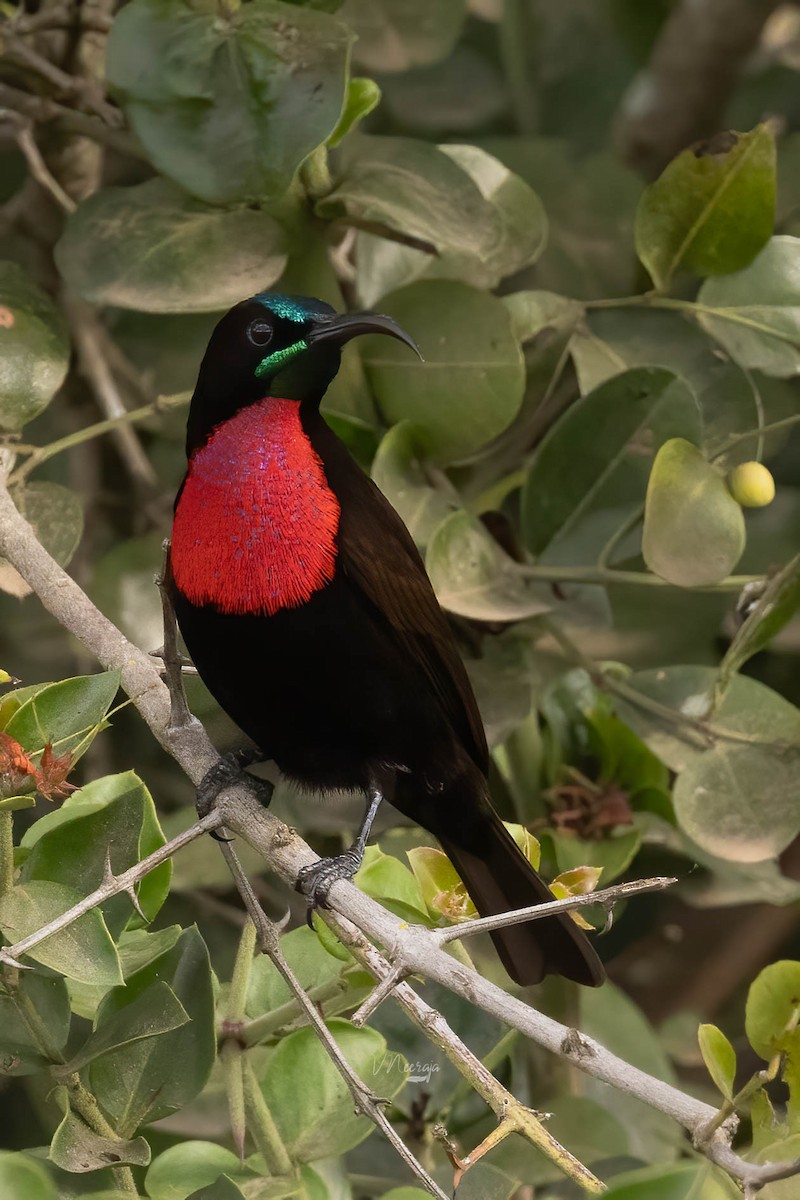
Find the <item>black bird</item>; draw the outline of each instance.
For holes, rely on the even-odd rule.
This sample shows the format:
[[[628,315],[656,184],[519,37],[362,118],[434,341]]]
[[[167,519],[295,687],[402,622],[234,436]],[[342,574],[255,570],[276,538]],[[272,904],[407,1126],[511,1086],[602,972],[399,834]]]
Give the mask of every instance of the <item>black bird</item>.
[[[358,789],[367,796],[367,812],[356,843],[346,854],[314,864],[299,881],[315,902],[323,902],[333,881],[356,872],[376,812],[383,798],[436,836],[483,916],[553,899],[510,836],[488,800],[486,740],[476,701],[446,618],[438,605],[418,552],[401,519],[319,414],[320,401],[339,368],[342,344],[360,334],[383,333],[417,347],[391,318],[369,313],[340,315],[322,301],[265,293],[234,306],[216,326],[202,363],[187,420],[187,473],[176,500],[170,562],[179,627],[199,674],[220,705],[286,777],[309,790]],[[603,968],[591,944],[568,915],[560,915],[495,931],[493,939],[506,970],[521,985],[553,972],[590,986],[603,982]]]

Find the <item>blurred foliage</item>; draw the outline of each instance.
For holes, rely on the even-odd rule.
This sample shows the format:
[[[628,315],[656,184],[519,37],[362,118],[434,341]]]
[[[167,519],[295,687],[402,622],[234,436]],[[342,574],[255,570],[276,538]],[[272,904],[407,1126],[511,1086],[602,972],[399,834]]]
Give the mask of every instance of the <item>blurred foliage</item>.
[[[0,429],[15,458],[11,491],[43,543],[139,646],[159,644],[159,603],[152,581],[181,473],[184,410],[210,330],[224,308],[263,288],[317,295],[340,307],[374,306],[398,319],[421,346],[425,363],[376,338],[350,346],[324,407],[330,422],[407,522],[460,639],[492,744],[494,801],[560,894],[655,872],[680,876],[675,893],[630,906],[600,945],[615,981],[590,994],[550,979],[534,996],[543,1010],[594,1035],[630,1062],[746,1117],[741,1148],[760,1162],[799,1156],[798,963],[800,944],[778,909],[800,901],[800,690],[797,667],[800,373],[800,107],[796,104],[797,29],[773,22],[740,83],[725,130],[684,151],[647,187],[614,154],[613,125],[622,96],[646,61],[673,6],[632,0],[307,0],[132,0],[94,6],[94,24],[51,4],[3,10],[0,261]],[[145,1194],[153,1200],[303,1197],[312,1200],[421,1198],[391,1149],[361,1116],[271,964],[255,958],[217,848],[206,839],[138,884],[136,906],[121,894],[31,952],[28,972],[6,967],[0,985],[0,1194],[14,1200]],[[123,704],[115,709],[116,676],[93,674],[76,644],[42,612],[11,566],[0,562],[3,633],[0,712],[0,931],[12,943],[98,887],[107,866],[123,872],[192,820],[190,788]],[[670,1119],[569,1070],[432,984],[421,992],[525,1104],[553,1113],[550,1130],[626,1200],[728,1200],[739,1193],[721,1172],[694,1158]],[[481,1143],[494,1120],[445,1059],[387,1003],[363,1030],[348,1023],[371,981],[339,944],[302,926],[297,898],[263,875],[257,882],[266,904],[300,921],[282,940],[284,953],[350,1061],[446,1191],[453,1171],[432,1130],[441,1121],[464,1153]],[[433,925],[472,914],[450,863],[413,827],[383,827],[357,882],[404,918]],[[523,1139],[508,1139],[465,1175],[458,1196],[505,1198],[528,1184],[540,1198],[573,1196],[555,1167]],[[351,798],[317,806],[279,785],[274,809],[329,851],[347,843],[360,806]],[[743,512],[731,469],[766,462],[778,484],[773,504]],[[189,700],[222,746],[237,736],[196,679]],[[492,951],[473,938],[468,949],[483,972],[507,984]],[[797,1179],[767,1186],[763,1200],[795,1196]],[[751,935],[741,947],[726,927],[741,918]]]

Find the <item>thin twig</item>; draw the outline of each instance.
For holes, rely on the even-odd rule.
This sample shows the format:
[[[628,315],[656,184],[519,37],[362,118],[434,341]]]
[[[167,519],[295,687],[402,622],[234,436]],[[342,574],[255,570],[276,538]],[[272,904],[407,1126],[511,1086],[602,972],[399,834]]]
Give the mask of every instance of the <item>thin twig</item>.
[[[130,422],[128,413],[122,400],[113,375],[103,352],[103,343],[98,319],[94,307],[64,291],[62,302],[77,350],[80,366],[106,419],[118,422],[113,428],[113,435],[122,459],[135,483],[152,491],[157,485],[157,477]]]
[[[431,931],[431,936],[440,946],[480,933],[488,932],[512,925],[545,918],[561,912],[567,912],[598,904],[608,909],[621,900],[642,893],[664,890],[679,881],[673,877],[654,877],[649,879],[622,883],[596,892],[570,896],[550,902],[460,923],[456,925]]]
[[[51,173],[34,139],[32,122],[10,109],[0,109],[0,119],[10,123],[14,131],[14,138],[28,165],[31,175],[55,200],[66,213],[75,212],[76,204]]]

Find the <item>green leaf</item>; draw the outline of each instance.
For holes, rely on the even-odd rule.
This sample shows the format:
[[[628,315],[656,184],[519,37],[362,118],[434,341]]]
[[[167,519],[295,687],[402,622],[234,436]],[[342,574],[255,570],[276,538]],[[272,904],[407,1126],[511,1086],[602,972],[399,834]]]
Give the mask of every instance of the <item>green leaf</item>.
[[[449,277],[454,273],[477,286],[496,287],[503,278],[536,262],[544,251],[547,239],[547,217],[540,199],[530,186],[484,150],[469,144],[445,144],[441,150],[460,166],[463,171],[474,182],[493,214],[497,235],[491,258],[481,269],[471,268],[468,260],[462,263],[439,260],[430,265],[428,274]]]
[[[139,996],[160,981],[169,985],[190,1018],[189,1023],[157,1037],[140,1040],[113,1050],[92,1062],[89,1069],[92,1090],[120,1133],[127,1136],[146,1121],[156,1120],[182,1107],[199,1093],[207,1081],[215,1056],[214,1006],[212,980],[207,948],[194,926],[185,930],[174,947],[129,977],[125,987],[115,989],[102,1001],[96,1024],[98,1029],[117,1013],[129,1009]]]
[[[152,933],[140,928],[126,928],[118,938],[117,947],[123,976],[126,980],[137,971],[174,946],[183,931],[179,925],[172,925]],[[69,1003],[73,1013],[94,1023],[99,1006],[109,990],[108,986],[91,986],[69,981]]]
[[[699,1047],[705,1065],[715,1084],[726,1099],[732,1099],[736,1070],[736,1052],[728,1039],[718,1027],[708,1023],[699,1025],[698,1034]]]
[[[781,756],[764,747],[726,743],[706,752],[678,775],[673,794],[675,813],[681,828],[706,851],[725,860],[748,863],[774,858],[784,850],[800,832],[800,811],[796,802],[797,791],[800,786],[800,755]]]
[[[414,139],[370,136],[360,134],[346,141],[338,156],[333,190],[316,203],[318,216],[331,220],[343,218],[359,227],[378,232],[384,229],[417,241],[435,252],[453,251],[485,261],[490,260],[498,239],[496,216],[491,206],[486,203],[477,184],[443,149]]]
[[[189,1200],[244,1200],[244,1193],[228,1175],[220,1175],[215,1182],[199,1189],[190,1195]]]
[[[772,233],[775,211],[776,171],[774,136],[765,124],[748,133],[724,132],[685,150],[668,165],[659,178],[644,191],[636,213],[635,236],[637,253],[659,290],[667,290],[674,273],[683,267],[701,276],[729,274],[745,267],[765,245]]]
[[[343,959],[331,956],[322,944],[316,933],[306,926],[291,931],[281,937],[281,949],[287,962],[304,989],[333,982],[341,977],[345,962],[349,966],[353,960],[347,952]],[[245,1013],[250,1017],[256,1017],[275,1010],[293,998],[287,984],[269,959],[261,954],[252,961]]]
[[[669,720],[626,701],[615,700],[615,707],[624,721],[634,729],[656,755],[673,771],[680,772],[709,752],[693,731],[692,725],[712,720],[715,727],[727,732],[751,737],[754,743],[784,743],[789,747],[800,743],[800,710],[774,691],[757,681],[743,676],[736,676],[712,710],[717,672],[711,667],[692,665],[675,665],[633,673],[626,682],[644,697],[674,711],[677,719]],[[709,732],[707,745],[730,746],[730,742],[712,737]],[[681,725],[680,716],[686,717],[686,724]]]
[[[133,771],[98,779],[69,796],[58,810],[45,814],[26,832],[21,844],[31,851],[22,867],[21,880],[45,879],[72,887],[84,895],[101,885],[108,860],[114,874],[120,874],[162,845],[165,840],[158,824],[152,798],[146,787]],[[169,887],[170,867],[168,863],[157,868],[138,884],[138,900],[147,918],[153,919],[166,898]],[[110,898],[100,909],[113,936],[118,936],[132,918],[130,899],[125,894]]]
[[[593,527],[594,540],[598,545],[617,528],[620,512],[643,501],[652,456],[664,442],[677,435],[700,442],[702,434],[701,415],[696,399],[685,383],[671,372],[661,368],[635,368],[616,376],[571,406],[543,440],[524,486],[522,500],[522,526],[527,545],[536,554],[552,550],[592,514],[599,513],[599,528]]]
[[[169,985],[158,980],[125,1008],[112,1013],[106,1021],[101,1019],[94,1031],[74,1056],[65,1064],[59,1067],[56,1074],[62,1076],[79,1071],[95,1059],[118,1048],[143,1039],[154,1038],[184,1026],[191,1019]]]
[[[719,342],[735,361],[745,368],[762,370],[768,375],[786,378],[800,373],[800,239],[788,236],[777,236],[772,239],[749,266],[733,275],[706,281],[699,291],[697,317],[704,328]]]
[[[68,369],[70,348],[64,321],[48,296],[30,278],[23,268],[12,262],[0,262],[0,430],[16,432],[45,409],[63,382]]]
[[[548,830],[541,833],[541,840],[549,844],[554,855],[559,873],[570,872],[582,866],[598,867],[602,870],[601,887],[608,886],[629,867],[641,845],[642,835],[639,829],[618,827],[610,836],[597,840],[586,840]]]
[[[580,989],[580,1029],[595,1038],[609,1050],[649,1074],[670,1083],[675,1083],[674,1072],[658,1037],[641,1010],[616,986],[608,982],[600,989]],[[653,1110],[637,1099],[614,1090],[588,1076],[584,1081],[584,1095],[602,1106],[621,1123],[629,1138],[629,1153],[639,1160],[664,1162],[673,1158],[682,1144],[682,1133],[665,1115]],[[652,1200],[651,1194],[645,1193],[641,1200]]]
[[[276,282],[286,265],[286,237],[280,225],[265,212],[242,208],[230,212],[207,207],[164,179],[154,179],[134,187],[103,189],[85,200],[70,217],[55,250],[56,263],[70,288],[92,302],[154,313],[213,312],[227,308]]]
[[[119,671],[109,671],[87,676],[76,677],[45,686],[28,697],[5,724],[5,732],[14,738],[30,752],[39,751],[50,743],[56,756],[71,752],[77,759],[90,745],[119,689]]]
[[[106,74],[154,167],[193,194],[211,203],[276,200],[285,193],[302,161],[334,131],[342,114],[351,32],[336,18],[311,8],[267,0],[222,9],[212,0],[201,0],[190,6],[179,0],[135,0],[116,15],[106,48]]]
[[[306,1027],[283,1038],[269,1057],[261,1084],[265,1099],[278,1127],[279,1134],[293,1161],[301,1163],[344,1153],[364,1140],[373,1128],[366,1118],[354,1114],[349,1089],[311,1028]],[[345,1058],[368,1087],[381,1096],[393,1097],[405,1083],[405,1062],[400,1055],[389,1055],[394,1062],[394,1069],[386,1069],[387,1047],[384,1038],[372,1028],[357,1029],[344,1020],[334,1019],[328,1026]],[[297,1080],[303,1080],[302,1090],[297,1085]]]
[[[451,513],[460,506],[458,494],[446,480],[438,479],[434,487],[426,476],[424,461],[420,458],[414,426],[410,421],[402,421],[387,432],[379,446],[372,464],[371,473],[373,480],[398,513],[418,546],[423,549],[436,527]]]
[[[604,1195],[607,1200],[736,1200],[740,1193],[731,1180],[719,1170],[708,1163],[681,1163],[673,1165],[662,1165],[634,1170],[614,1177]]]
[[[503,430],[511,421],[521,405],[524,383],[524,368],[519,345],[513,336],[508,313],[502,302],[489,294],[455,282],[433,281],[409,285],[383,300],[382,310],[397,320],[418,343],[426,362],[419,362],[407,348],[385,337],[365,339],[362,351],[369,379],[382,413],[391,424],[408,418],[417,430],[420,449],[438,464],[450,463],[470,455]]]
[[[328,147],[333,148],[372,111],[377,107],[381,99],[381,89],[373,79],[359,77],[351,77],[348,82],[344,108],[336,128],[327,140]]]
[[[746,661],[767,646],[792,618],[800,607],[800,555],[793,558],[784,568],[770,579],[752,610],[737,631],[720,665],[718,683],[720,691],[724,690]]]
[[[82,537],[84,523],[82,503],[76,494],[67,488],[53,482],[34,482],[26,486],[23,491],[15,490],[13,497],[21,513],[32,527],[38,540],[60,566],[68,565]],[[0,588],[18,597],[30,594],[31,588],[5,559],[0,558]]]
[[[253,1174],[233,1152],[214,1143],[196,1140],[187,1140],[170,1147],[155,1158],[148,1170],[145,1181],[147,1194],[151,1200],[185,1200],[192,1193],[201,1188],[212,1184],[223,1174],[240,1181],[253,1178]]]
[[[522,344],[536,338],[554,341],[571,336],[577,327],[585,318],[585,307],[579,302],[548,291],[526,290],[505,295],[502,300],[510,312],[514,334]]]
[[[46,1029],[49,1045],[58,1051],[62,1050],[68,1038],[71,1018],[67,986],[62,978],[44,975],[34,971],[21,972],[13,993],[0,993],[0,1075],[12,1077],[38,1073],[50,1064],[25,1020],[15,1000],[17,994],[35,1010]]]
[[[381,851],[378,846],[367,847],[362,865],[354,878],[355,884],[368,895],[376,899],[405,920],[418,921],[427,919],[428,911],[417,881],[411,871],[396,858]]]
[[[27,952],[30,957],[71,979],[93,984],[117,985],[122,979],[117,952],[101,915],[97,910],[90,910],[67,927]],[[38,880],[17,886],[0,898],[0,928],[9,942],[13,943],[39,930],[83,899],[79,893],[59,884]]]
[[[436,255],[365,233],[359,235],[356,255],[359,268],[359,295],[365,304],[375,304],[384,293],[419,279],[445,278],[459,280],[477,287],[494,288],[507,276],[535,263],[544,249],[547,233],[547,218],[540,200],[531,187],[489,154],[475,146],[443,144],[437,150],[458,165],[463,173],[458,194],[447,194],[454,184],[449,172],[442,172],[441,161],[428,154],[428,162],[411,164],[422,173],[415,186],[441,192],[434,197],[438,219],[421,237],[439,250]],[[400,177],[392,193],[379,194],[379,180],[371,190],[374,204],[386,210],[375,214],[378,223],[401,232],[414,229],[420,215],[408,190],[414,179]],[[467,179],[476,186],[484,202],[479,221],[474,219],[466,230],[454,220],[465,200],[475,203]]]
[[[533,583],[526,575],[524,569],[506,554],[478,519],[460,509],[444,520],[431,536],[426,557],[426,568],[440,604],[447,610],[475,620],[502,621],[520,620],[549,611],[542,587]]]
[[[108,1138],[95,1133],[78,1114],[71,1111],[67,1105],[66,1112],[51,1141],[48,1157],[57,1166],[70,1173],[82,1173],[100,1170],[119,1164],[130,1164],[145,1167],[150,1161],[151,1155],[150,1146],[143,1136],[132,1140]]]
[[[466,7],[465,0],[348,0],[342,15],[358,36],[353,57],[370,70],[382,72],[397,72],[439,61],[449,55],[458,40],[465,19]]]
[[[651,571],[674,585],[684,587],[700,587],[712,585],[727,577],[739,561],[744,550],[746,535],[742,509],[732,496],[722,475],[694,445],[682,438],[672,438],[661,446],[653,464],[646,496],[642,546],[644,561]]]
[[[800,1015],[800,962],[784,960],[769,965],[762,970],[750,986],[746,1003],[745,1028],[748,1040],[755,1051],[767,1061],[797,1042],[797,1028]]]
[[[58,1194],[55,1186],[43,1164],[33,1157],[26,1154],[0,1150],[0,1193],[9,1200],[57,1200]]]

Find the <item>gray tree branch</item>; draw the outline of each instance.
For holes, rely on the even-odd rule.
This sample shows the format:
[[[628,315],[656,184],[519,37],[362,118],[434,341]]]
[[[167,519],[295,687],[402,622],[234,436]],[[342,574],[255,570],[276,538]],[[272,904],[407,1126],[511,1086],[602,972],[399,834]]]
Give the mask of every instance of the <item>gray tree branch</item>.
[[[694,141],[717,133],[724,121],[725,110],[747,59],[755,50],[765,22],[781,0],[680,0],[665,24],[645,68],[637,76],[624,96],[616,124],[616,143],[623,159],[649,179],[656,177],[673,157]]]

